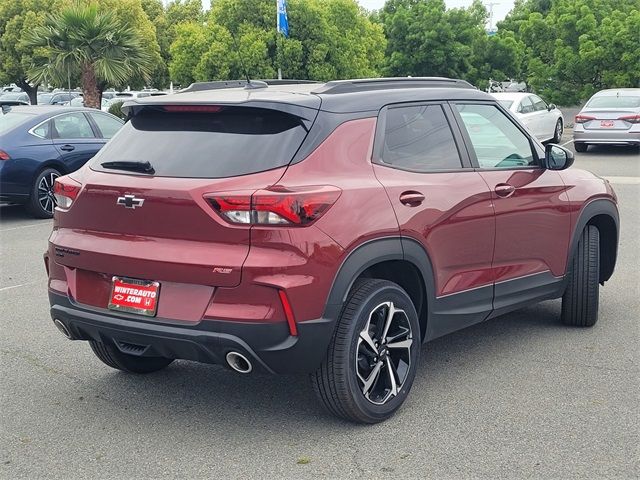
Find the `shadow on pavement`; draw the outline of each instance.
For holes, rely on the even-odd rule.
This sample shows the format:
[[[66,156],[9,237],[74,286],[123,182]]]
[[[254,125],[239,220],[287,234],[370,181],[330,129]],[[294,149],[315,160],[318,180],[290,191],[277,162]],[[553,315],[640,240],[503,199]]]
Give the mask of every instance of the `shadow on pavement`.
[[[117,409],[118,423],[131,421],[139,423],[141,418],[160,433],[188,426],[194,428],[211,430],[211,434],[229,429],[240,435],[251,435],[257,427],[272,430],[284,429],[291,432],[297,428],[325,428],[329,432],[361,428],[334,418],[324,411],[316,399],[306,376],[239,375],[219,366],[207,365],[184,361],[178,361],[165,370],[147,376],[124,374],[99,365],[96,379],[83,382],[83,386],[92,390],[84,393],[90,398],[95,397],[110,403],[102,413],[101,402],[93,402],[104,421],[114,421],[113,407]],[[437,411],[437,392],[444,389],[471,364],[490,371],[499,357],[520,355],[522,351],[544,345],[547,337],[564,328],[559,322],[560,302],[543,303],[469,328],[436,340],[423,346],[421,364],[408,403],[413,405],[400,410],[410,417],[421,414],[414,410],[419,403],[433,403]],[[96,415],[76,402],[66,402],[67,414],[81,417]],[[459,408],[464,410],[465,404],[461,401]],[[86,347],[75,341],[78,348]]]

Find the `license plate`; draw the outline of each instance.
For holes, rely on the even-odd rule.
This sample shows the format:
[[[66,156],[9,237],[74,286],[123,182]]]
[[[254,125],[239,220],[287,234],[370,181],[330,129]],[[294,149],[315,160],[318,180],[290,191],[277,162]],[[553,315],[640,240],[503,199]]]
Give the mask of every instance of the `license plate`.
[[[160,282],[133,279],[113,276],[112,281],[112,286],[110,300],[108,306],[109,309],[124,311],[149,316],[155,316],[156,312],[160,286]]]
[[[600,123],[601,127],[606,128],[612,128],[614,125],[614,121],[612,120],[602,120]]]

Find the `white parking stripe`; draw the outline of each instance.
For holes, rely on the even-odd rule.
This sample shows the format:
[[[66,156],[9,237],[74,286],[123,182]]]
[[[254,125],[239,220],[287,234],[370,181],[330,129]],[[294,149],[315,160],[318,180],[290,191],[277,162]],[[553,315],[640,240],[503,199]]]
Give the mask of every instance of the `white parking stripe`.
[[[27,286],[33,285],[41,283],[41,281],[32,281],[34,282],[30,282],[22,284],[9,286],[0,288],[0,292],[22,287]]]
[[[573,138],[572,140],[570,140],[562,144],[561,145],[561,146],[565,146],[573,142]]]
[[[0,233],[3,232],[11,231],[16,230],[41,226],[47,226],[51,229],[51,222],[39,222],[41,223],[25,225],[21,226],[8,228],[4,229],[0,229]]]
[[[640,185],[640,177],[620,176],[606,176],[603,178],[608,179],[610,183],[615,184],[639,185]]]

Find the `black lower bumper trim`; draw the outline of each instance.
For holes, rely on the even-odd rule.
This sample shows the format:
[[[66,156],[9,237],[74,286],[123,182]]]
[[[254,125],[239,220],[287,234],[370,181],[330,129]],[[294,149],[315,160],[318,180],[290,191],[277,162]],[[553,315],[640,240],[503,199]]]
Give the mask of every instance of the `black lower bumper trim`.
[[[52,318],[60,320],[70,332],[73,339],[99,341],[113,344],[119,348],[123,345],[129,346],[124,353],[133,354],[139,351],[141,356],[158,356],[226,365],[225,356],[230,351],[240,352],[252,361],[254,370],[276,373],[311,373],[319,367],[326,354],[328,344],[333,333],[335,320],[325,318],[298,323],[298,337],[290,336],[286,322],[271,324],[206,320],[194,325],[182,325],[160,319],[149,319],[78,305],[65,296],[49,292]],[[139,349],[132,349],[131,346],[139,346]]]

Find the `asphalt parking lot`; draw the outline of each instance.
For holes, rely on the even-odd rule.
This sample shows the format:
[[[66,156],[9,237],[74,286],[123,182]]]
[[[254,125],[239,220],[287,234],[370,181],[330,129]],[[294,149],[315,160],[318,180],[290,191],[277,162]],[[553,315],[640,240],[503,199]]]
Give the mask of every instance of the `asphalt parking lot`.
[[[115,371],[98,362],[85,343],[67,341],[50,322],[42,256],[52,222],[32,220],[19,207],[0,206],[0,478],[277,478],[319,478],[376,477],[457,479],[462,478],[638,478],[640,474],[640,261],[640,154],[611,146],[576,155],[576,166],[609,178],[619,196],[622,228],[618,265],[613,278],[601,289],[600,322],[592,329],[567,328],[559,324],[560,301],[550,301],[464,330],[424,345],[420,368],[408,402],[393,419],[377,426],[356,426],[338,421],[321,410],[305,377],[241,376],[219,367],[181,361],[154,375],[134,376]]]

